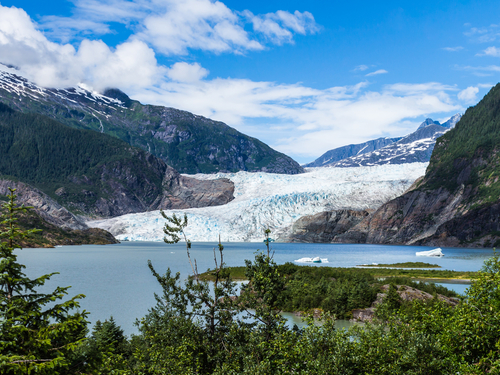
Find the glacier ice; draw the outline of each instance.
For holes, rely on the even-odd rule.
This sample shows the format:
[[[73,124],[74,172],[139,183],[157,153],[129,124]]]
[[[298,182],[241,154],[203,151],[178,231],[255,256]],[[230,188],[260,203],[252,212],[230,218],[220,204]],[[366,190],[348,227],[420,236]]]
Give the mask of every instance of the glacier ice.
[[[424,174],[428,163],[411,163],[403,164],[348,168],[307,168],[305,174],[289,175],[260,172],[245,172],[189,175],[195,178],[204,180],[222,178],[228,178],[235,183],[234,200],[221,206],[164,211],[169,215],[173,214],[180,215],[187,214],[188,218],[187,237],[192,241],[217,241],[220,234],[222,242],[262,242],[264,228],[271,229],[273,236],[279,240],[279,236],[287,231],[296,220],[305,215],[311,215],[327,210],[350,209],[358,210],[375,209],[406,191],[416,179]],[[88,226],[103,228],[114,234],[118,240],[139,241],[162,241],[164,220],[158,210],[136,214],[130,214],[110,219],[87,222]]]

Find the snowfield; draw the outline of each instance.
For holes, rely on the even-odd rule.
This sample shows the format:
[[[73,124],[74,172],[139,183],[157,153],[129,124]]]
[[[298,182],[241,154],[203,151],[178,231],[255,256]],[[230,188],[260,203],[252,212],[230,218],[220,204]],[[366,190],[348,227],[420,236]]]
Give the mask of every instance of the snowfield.
[[[173,214],[180,215],[187,214],[188,218],[187,237],[192,241],[217,241],[220,235],[223,242],[261,242],[263,238],[263,230],[269,227],[272,231],[272,237],[278,239],[286,233],[294,222],[301,217],[329,210],[348,209],[358,210],[375,209],[406,191],[417,178],[424,175],[428,163],[411,163],[405,164],[347,168],[308,168],[306,173],[297,175],[274,174],[261,172],[253,173],[246,172],[190,175],[192,177],[205,180],[226,177],[235,183],[234,201],[222,206],[164,211],[169,215]],[[164,220],[158,210],[144,213],[130,214],[110,219],[86,222],[91,227],[96,227],[108,230],[119,240],[138,241],[162,241]]]

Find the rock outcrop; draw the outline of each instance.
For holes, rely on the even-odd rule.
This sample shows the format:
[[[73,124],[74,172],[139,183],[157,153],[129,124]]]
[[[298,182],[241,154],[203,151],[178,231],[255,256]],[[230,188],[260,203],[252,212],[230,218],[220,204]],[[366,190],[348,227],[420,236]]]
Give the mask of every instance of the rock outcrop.
[[[360,322],[370,322],[375,318],[376,308],[384,301],[390,286],[387,284],[380,287],[382,292],[377,294],[377,299],[373,302],[371,307],[363,309],[356,309],[352,311],[353,315],[353,321]],[[397,292],[402,301],[406,302],[418,300],[423,301],[431,300],[435,297],[428,293],[412,287],[404,285],[396,285]],[[455,306],[459,303],[459,299],[454,297],[448,297],[437,293],[437,298],[449,305]]]
[[[306,216],[302,217],[293,224],[290,233],[285,237],[280,239],[280,241],[289,242],[316,243],[327,243],[332,241],[334,237],[345,232],[353,227],[369,215],[369,211],[341,210],[336,211],[327,211],[319,213],[315,215]]]
[[[44,193],[37,189],[27,184],[10,180],[0,179],[0,195],[7,196],[10,192],[9,188],[16,189],[17,201],[20,204],[31,207],[46,221],[60,228],[69,229],[83,230],[88,228],[83,219],[73,214]]]

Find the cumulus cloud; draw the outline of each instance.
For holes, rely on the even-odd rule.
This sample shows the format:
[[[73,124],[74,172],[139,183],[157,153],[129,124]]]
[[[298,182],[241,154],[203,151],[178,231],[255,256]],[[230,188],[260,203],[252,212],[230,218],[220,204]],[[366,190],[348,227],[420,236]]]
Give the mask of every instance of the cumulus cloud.
[[[459,100],[460,100],[466,103],[475,103],[477,100],[476,96],[479,91],[478,87],[471,86],[459,92],[457,96]]]
[[[409,84],[389,85],[379,92],[370,91],[368,83],[362,82],[356,85],[335,87],[323,90],[314,89],[301,85],[281,85],[270,82],[257,82],[239,79],[218,79],[204,80],[195,84],[172,82],[164,82],[161,86],[137,92],[135,97],[144,102],[181,108],[227,123],[241,131],[259,138],[279,150],[293,156],[314,157],[332,148],[351,143],[361,142],[381,136],[402,135],[414,130],[415,124],[412,120],[421,116],[428,116],[434,113],[444,113],[461,109],[448,96],[457,88],[433,83],[415,85]]]
[[[487,48],[481,53],[480,53],[476,55],[483,56],[489,56],[500,57],[500,49],[493,46]]]
[[[112,49],[101,41],[83,40],[77,49],[70,44],[59,44],[49,41],[36,27],[24,10],[13,7],[9,8],[0,6],[0,55],[3,63],[19,67],[24,75],[42,86],[55,87],[63,87],[72,86],[80,82],[89,84],[98,90],[108,86],[120,87],[125,90],[140,86],[151,85],[159,79],[164,73],[164,69],[157,65],[154,51],[143,42],[138,40],[133,40],[125,42]]]
[[[42,19],[42,26],[53,37],[66,42],[71,35],[87,36],[88,32],[105,34],[112,32],[109,23],[115,22],[126,24],[133,32],[133,36],[153,46],[158,52],[169,55],[187,54],[189,50],[202,50],[217,53],[227,52],[240,54],[249,51],[263,50],[267,41],[275,44],[292,43],[294,35],[313,33],[319,30],[312,14],[308,12],[296,12],[279,11],[262,15],[254,15],[249,11],[235,12],[219,1],[207,0],[112,0],[104,2],[95,0],[75,0],[76,12],[71,18],[57,17],[46,17]],[[253,25],[253,31],[246,29],[247,24]]]
[[[172,67],[168,69],[166,74],[171,80],[179,82],[186,82],[191,83],[199,81],[208,75],[209,71],[203,68],[199,63],[195,63],[191,64],[184,62],[178,62],[180,63],[175,63]]]
[[[459,108],[450,97],[450,92],[457,92],[458,88],[434,82],[419,84],[400,83],[384,86],[380,91],[371,91],[368,82],[319,90],[299,84],[280,84],[266,81],[258,82],[245,79],[207,78],[209,72],[198,63],[178,62],[167,68],[158,64],[151,42],[147,43],[138,35],[110,49],[103,41],[83,39],[74,45],[50,42],[22,9],[0,7],[0,62],[18,66],[21,74],[43,86],[54,87],[65,87],[83,83],[97,91],[110,87],[118,87],[143,103],[164,105],[179,108],[225,122],[243,132],[263,140],[281,151],[294,156],[314,157],[331,148],[383,136],[396,136],[408,133],[416,118],[455,111]],[[184,5],[198,1],[200,6],[188,28],[188,34],[177,43],[164,44],[165,51],[183,51],[188,48],[195,48],[194,36],[210,36],[208,43],[214,43],[210,50],[224,50],[224,44],[233,50],[241,48],[250,40],[245,30],[232,34],[242,16],[231,11],[222,3],[200,0],[185,0]],[[277,12],[272,16],[260,17],[274,21],[279,27],[295,33],[311,33],[312,18],[302,13]],[[161,15],[145,12],[144,20],[149,17],[152,23],[157,22],[157,35],[174,35],[177,31],[160,26]],[[180,8],[182,4],[174,4],[169,12],[174,9],[185,18],[173,21],[183,27],[189,12]],[[87,0],[92,9],[98,9],[99,3]],[[143,29],[141,33],[152,32],[152,27]],[[108,13],[107,18],[119,17]],[[173,4],[168,0],[161,4]]]
[[[379,70],[366,74],[365,76],[370,77],[368,76],[373,76],[377,75],[384,74],[388,73],[388,71],[383,69],[379,69]]]
[[[293,32],[304,35],[308,33],[313,34],[319,30],[312,14],[308,12],[303,12],[295,11],[293,14],[287,11],[280,10],[274,13],[270,13],[263,15],[254,15],[249,11],[242,12],[246,17],[251,20],[255,31],[262,34],[267,38],[277,44],[289,43],[293,41]]]

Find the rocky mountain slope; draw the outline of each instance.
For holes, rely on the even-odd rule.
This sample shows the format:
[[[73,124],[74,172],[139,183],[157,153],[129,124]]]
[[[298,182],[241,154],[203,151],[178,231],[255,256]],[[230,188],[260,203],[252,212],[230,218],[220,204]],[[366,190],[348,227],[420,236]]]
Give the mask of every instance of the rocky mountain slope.
[[[346,167],[369,166],[388,164],[399,164],[419,162],[428,162],[430,158],[437,138],[442,135],[456,124],[461,118],[461,114],[456,114],[443,124],[428,118],[420,125],[416,131],[402,138],[381,138],[360,144],[346,146],[329,151],[313,162],[304,166],[333,167]]]
[[[143,105],[116,89],[110,89],[102,94],[89,91],[84,86],[65,89],[52,89],[40,87],[19,76],[0,70],[0,100],[15,109],[27,113],[43,114],[73,128],[93,130],[113,136],[153,154],[181,173],[212,173],[220,171],[233,172],[241,170],[292,174],[304,172],[301,166],[289,157],[272,149],[261,141],[243,134],[223,123],[176,109],[159,106]]]
[[[0,178],[4,189],[18,181],[23,183],[19,191],[20,201],[35,206],[40,214],[52,224],[83,230],[82,223],[74,214],[95,218],[112,217],[129,213],[161,209],[201,207],[223,204],[233,200],[234,185],[228,180],[201,181],[183,176],[153,155],[108,135],[88,130],[73,129],[45,116],[17,112],[0,102]]]
[[[10,192],[9,188],[16,189],[15,193],[17,197],[16,201],[19,205],[23,205],[29,207],[34,207],[26,212],[19,213],[17,217],[17,226],[22,230],[38,228],[40,231],[26,238],[19,243],[22,247],[52,247],[58,245],[105,244],[113,244],[118,242],[111,233],[101,229],[88,227],[81,218],[77,217],[39,190],[21,182],[6,180],[0,180],[0,204],[8,201]]]
[[[373,210],[349,210],[330,211],[326,211],[313,215],[307,215],[302,217],[293,224],[288,235],[279,240],[286,242],[315,243],[327,243],[332,241],[337,235],[342,234],[353,227],[358,224],[370,214]]]
[[[395,244],[415,244],[439,246],[490,247],[500,245],[500,84],[492,89],[475,107],[470,107],[454,128],[438,139],[424,178],[416,182],[410,190],[401,196],[383,205],[370,216],[344,234],[335,237],[334,242],[376,243]]]

